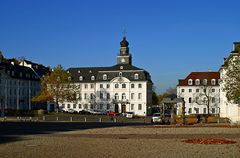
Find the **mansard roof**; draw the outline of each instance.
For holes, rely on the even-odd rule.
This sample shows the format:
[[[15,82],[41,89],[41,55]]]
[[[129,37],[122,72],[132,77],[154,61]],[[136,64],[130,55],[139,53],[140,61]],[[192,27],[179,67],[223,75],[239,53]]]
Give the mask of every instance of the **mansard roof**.
[[[41,65],[38,66],[40,67],[32,67],[34,68],[19,65],[14,63],[4,62],[0,62],[0,67],[2,71],[3,69],[5,73],[12,78],[27,80],[40,80],[41,77],[49,72],[49,68],[45,67]]]
[[[184,79],[180,79],[178,85],[176,86],[197,86],[204,85],[202,84],[204,79],[207,79],[207,85],[211,85],[211,80],[214,79],[216,80],[216,85],[219,85],[218,81],[220,78],[220,73],[218,72],[192,72]],[[198,85],[196,85],[196,82],[195,82],[198,78],[200,82],[200,84]],[[192,85],[189,85],[188,82],[191,78],[192,81]]]
[[[113,66],[107,67],[84,67],[70,68],[66,71],[68,71],[71,73],[72,79],[75,82],[97,82],[95,81],[103,82],[110,81],[114,78],[119,76],[119,72],[122,72],[122,76],[127,78],[131,81],[148,81],[152,82],[149,73],[143,69],[139,68],[129,64],[118,64]],[[134,79],[134,75],[137,74],[138,74],[138,79]],[[105,74],[107,75],[107,79],[103,79],[103,75]],[[80,75],[83,79],[84,80],[79,80]],[[95,80],[92,80],[92,76],[94,76]]]

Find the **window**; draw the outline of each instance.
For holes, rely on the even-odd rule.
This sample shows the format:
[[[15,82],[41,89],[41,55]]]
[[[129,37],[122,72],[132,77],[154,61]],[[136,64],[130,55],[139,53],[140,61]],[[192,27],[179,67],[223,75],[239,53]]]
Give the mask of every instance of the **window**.
[[[207,113],[207,109],[205,108],[203,108],[203,113],[206,114]]]
[[[84,99],[87,99],[87,93],[84,93]]]
[[[104,109],[103,108],[103,104],[100,104],[100,110]]]
[[[110,99],[110,93],[107,93],[107,99]]]
[[[111,109],[110,108],[110,104],[107,104],[107,110]]]
[[[193,92],[192,91],[192,89],[189,89],[189,93]]]
[[[213,114],[217,112],[216,111],[215,108],[212,108],[212,112]]]
[[[95,98],[93,93],[90,94],[90,99],[94,99]]]
[[[197,94],[199,91],[199,89],[196,89]]]
[[[118,93],[115,93],[115,100],[119,100],[119,96]]]
[[[12,70],[12,76],[16,75],[15,74],[14,70],[13,72]]]
[[[189,103],[192,103],[192,99],[193,98],[189,97]]]
[[[119,72],[119,76],[122,77],[122,72]]]
[[[84,104],[84,109],[88,109],[88,105],[86,104]]]
[[[142,104],[138,104],[138,110],[142,110]]]
[[[100,88],[103,88],[103,84],[100,84]]]
[[[216,100],[215,97],[212,97],[212,103],[215,103]]]
[[[134,93],[131,93],[131,98],[133,101],[134,97]]]
[[[94,84],[92,84],[90,86],[92,90],[94,88]]]
[[[115,88],[119,88],[119,84],[115,84]]]
[[[131,104],[131,110],[134,110],[134,104]]]
[[[214,87],[212,90],[213,94],[215,91]]]
[[[81,73],[80,69],[79,71],[78,69],[78,73]]]
[[[62,108],[65,108],[65,104],[62,104]]]
[[[212,85],[215,85],[216,84],[216,80],[214,79],[212,79],[211,82]]]
[[[122,95],[122,100],[126,100],[126,94],[124,92]]]
[[[73,104],[73,109],[76,109],[76,104]]]
[[[207,85],[207,79],[204,79],[203,82],[204,85]]]
[[[103,99],[103,94],[104,93],[100,92],[100,99]]]
[[[138,93],[138,98],[139,100],[142,99],[142,93]]]
[[[107,84],[107,88],[110,88],[110,84]]]
[[[198,113],[199,115],[199,108],[194,108],[197,115]]]
[[[198,79],[196,79],[195,82],[196,85],[199,85],[200,84],[200,80]]]
[[[192,112],[192,108],[189,108],[188,113],[191,114]]]
[[[139,75],[138,74],[134,74],[134,79],[137,80],[139,79]]]
[[[122,84],[122,88],[126,88],[126,84]]]
[[[82,105],[80,104],[78,105],[79,109],[82,109]]]
[[[142,88],[142,84],[138,84],[138,88]]]
[[[85,90],[86,89],[88,88],[88,84],[83,85],[85,86]]]
[[[67,108],[70,108],[70,104],[67,104]]]
[[[79,80],[82,81],[83,80],[83,76],[79,76]]]
[[[20,78],[22,78],[22,72],[20,72],[19,76],[20,74]]]
[[[183,89],[181,89],[181,91],[183,94],[185,90]]]
[[[95,76],[91,76],[91,80],[95,80]]]
[[[131,84],[131,88],[134,88],[134,84]]]
[[[206,88],[205,89],[204,87],[203,92],[206,93]]]
[[[192,79],[189,79],[188,81],[188,85],[192,85],[193,84]]]
[[[107,80],[107,75],[105,73],[103,76],[103,80]]]
[[[71,77],[69,75],[68,80],[71,81]]]

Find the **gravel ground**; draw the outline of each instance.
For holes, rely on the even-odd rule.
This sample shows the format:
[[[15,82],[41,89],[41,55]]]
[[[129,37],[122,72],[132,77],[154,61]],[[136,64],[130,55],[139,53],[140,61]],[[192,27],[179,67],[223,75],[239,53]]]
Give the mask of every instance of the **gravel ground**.
[[[22,137],[15,141],[0,144],[0,158],[42,158],[55,157],[82,158],[86,157],[107,158],[118,157],[122,158],[135,157],[175,157],[173,158],[191,157],[195,158],[202,157],[216,158],[218,157],[235,158],[240,158],[240,128],[163,128],[145,128],[123,127],[115,127],[111,128],[105,128],[81,130],[66,132],[61,132],[52,134],[20,136]],[[211,145],[189,144],[180,141],[190,138],[197,138],[195,137],[204,138],[228,138],[237,142],[236,144],[222,145]]]

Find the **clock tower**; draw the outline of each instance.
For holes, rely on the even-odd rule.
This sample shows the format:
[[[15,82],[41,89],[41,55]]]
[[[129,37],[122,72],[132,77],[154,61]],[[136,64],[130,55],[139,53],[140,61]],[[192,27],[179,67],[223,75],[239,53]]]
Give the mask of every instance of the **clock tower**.
[[[132,57],[130,53],[129,54],[129,49],[128,45],[129,45],[128,41],[126,40],[126,36],[124,36],[122,41],[120,43],[121,48],[120,46],[120,52],[118,56],[117,57],[117,64],[127,64],[132,65]]]

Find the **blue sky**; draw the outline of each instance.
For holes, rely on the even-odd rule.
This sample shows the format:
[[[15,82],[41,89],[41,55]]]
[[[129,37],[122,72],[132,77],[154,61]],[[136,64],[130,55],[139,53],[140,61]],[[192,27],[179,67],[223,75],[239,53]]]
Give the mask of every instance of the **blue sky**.
[[[143,68],[150,72],[155,86],[158,92],[163,92],[170,87],[174,87],[177,83],[178,79],[185,78],[187,74],[193,71],[199,71],[218,70],[223,61],[223,57],[227,57],[232,48],[232,42],[236,41],[240,41],[240,13],[239,11],[240,1],[236,0],[203,0],[199,1],[187,0],[121,0],[119,1],[109,0],[21,0],[0,0],[0,49],[6,57],[21,57],[53,67],[61,63],[65,68],[72,67],[103,66],[110,66],[116,64],[116,56],[119,50],[124,28],[127,30],[127,38],[130,44],[130,50],[133,56],[133,64],[138,67]]]

